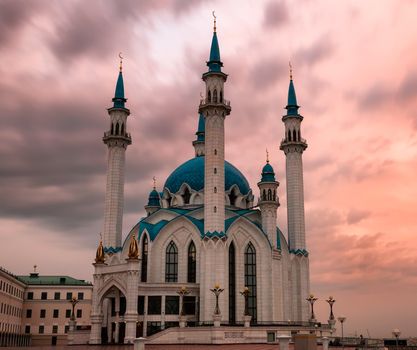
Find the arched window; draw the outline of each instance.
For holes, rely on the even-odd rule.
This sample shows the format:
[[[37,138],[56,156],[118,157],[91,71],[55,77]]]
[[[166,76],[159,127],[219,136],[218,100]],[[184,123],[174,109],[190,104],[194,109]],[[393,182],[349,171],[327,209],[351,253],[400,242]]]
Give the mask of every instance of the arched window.
[[[111,130],[110,134],[113,135],[114,131],[114,126],[112,122],[111,125]]]
[[[184,192],[183,196],[184,204],[189,204],[190,202],[191,193],[190,192],[187,186],[184,191]]]
[[[268,189],[268,201],[272,201],[272,190],[270,189]]]
[[[145,233],[142,242],[142,257],[141,276],[141,281],[143,282],[147,282],[147,272],[148,252],[148,240],[146,235]]]
[[[166,250],[166,265],[165,278],[165,282],[177,282],[178,278],[178,252],[177,247],[173,241],[171,241],[168,246]]]
[[[288,141],[291,141],[291,132],[289,129],[288,134]]]
[[[251,322],[256,322],[257,316],[257,298],[256,300],[257,295],[256,274],[256,251],[252,243],[250,241],[245,250],[244,257],[245,286],[249,289],[248,304],[248,311],[252,318]]]
[[[217,174],[217,168],[214,168],[214,174]]]
[[[276,201],[276,190],[274,190],[273,193],[273,200]]]
[[[122,123],[121,126],[121,135],[124,136],[124,123]]]
[[[267,200],[266,191],[264,188],[262,196],[262,200],[266,201]]]
[[[187,282],[194,283],[196,282],[196,249],[195,245],[193,241],[192,240],[188,248],[188,263],[187,278]]]
[[[235,247],[233,242],[232,242],[229,247],[229,324],[234,324],[236,321],[236,274]]]
[[[214,187],[214,193],[217,193],[217,187]]]
[[[117,135],[119,135],[119,123],[116,124],[115,133]]]
[[[218,90],[214,89],[213,94],[213,102],[216,103],[218,102],[218,98],[217,91]]]
[[[231,206],[235,206],[236,202],[237,196],[235,193],[235,192],[234,188],[229,195],[229,199],[230,203]]]
[[[211,103],[211,92],[209,89],[208,94],[208,98],[207,98],[209,103]]]
[[[220,103],[223,103],[223,92],[221,89],[220,94]]]
[[[217,207],[215,205],[214,207],[214,213],[218,212],[217,211]]]
[[[298,130],[298,141],[301,141],[300,130]]]
[[[293,141],[297,141],[296,130],[293,130]]]
[[[217,149],[214,149],[214,155],[217,155]]]

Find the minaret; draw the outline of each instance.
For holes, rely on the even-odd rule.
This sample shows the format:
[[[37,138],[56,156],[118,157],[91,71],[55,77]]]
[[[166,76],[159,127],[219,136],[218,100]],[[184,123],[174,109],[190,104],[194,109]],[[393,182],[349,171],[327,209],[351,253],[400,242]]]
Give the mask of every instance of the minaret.
[[[204,156],[205,154],[205,121],[204,117],[202,113],[200,113],[199,116],[198,129],[196,133],[197,139],[192,143],[195,149],[195,156],[197,157]]]
[[[224,84],[227,79],[227,75],[221,71],[223,64],[220,58],[220,53],[216,30],[216,19],[214,19],[214,29],[210,53],[210,57],[207,63],[208,71],[201,76],[206,85],[205,98],[200,101],[199,112],[205,117],[205,165],[204,200],[204,226],[205,234],[209,236],[224,233],[225,207],[224,142],[224,121],[226,116],[230,114],[231,109],[230,102],[224,99]]]
[[[110,117],[110,130],[104,133],[103,141],[108,147],[107,183],[106,186],[105,207],[103,235],[104,237],[104,248],[106,252],[114,252],[121,248],[122,224],[124,197],[124,181],[125,155],[126,147],[131,144],[131,138],[127,131],[127,118],[131,112],[125,106],[126,99],[124,96],[124,88],[122,70],[122,61],[120,61],[120,69],[117,81],[112,107],[107,110]]]
[[[303,118],[298,112],[299,107],[297,103],[295,90],[292,75],[292,70],[290,67],[290,79],[288,95],[287,114],[282,117],[285,127],[285,137],[281,143],[280,149],[284,151],[286,158],[287,209],[288,225],[288,233],[289,247],[291,252],[302,253],[306,253],[305,230],[304,207],[303,178],[302,153],[307,147],[307,143],[301,136],[301,123]]]
[[[149,216],[161,208],[160,200],[160,196],[156,189],[156,179],[157,178],[153,177],[154,185],[153,184],[153,189],[150,193],[148,199],[148,203],[145,207],[148,216]]]
[[[262,170],[261,180],[258,184],[260,192],[259,204],[262,220],[262,228],[267,235],[272,247],[277,249],[277,210],[280,204],[279,199],[276,192],[279,185],[275,178],[275,174],[273,169],[269,162],[268,153],[267,154],[267,162]]]

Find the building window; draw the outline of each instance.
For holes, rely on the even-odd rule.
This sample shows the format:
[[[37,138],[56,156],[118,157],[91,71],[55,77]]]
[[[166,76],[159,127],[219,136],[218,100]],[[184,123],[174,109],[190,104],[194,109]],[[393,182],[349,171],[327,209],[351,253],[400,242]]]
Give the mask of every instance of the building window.
[[[30,325],[26,325],[25,328],[25,334],[30,334],[30,330],[31,326]]]
[[[195,283],[196,281],[196,249],[195,245],[193,241],[190,242],[188,249],[188,262],[187,281],[191,283]]]
[[[244,259],[245,281],[245,287],[249,288],[248,305],[248,311],[252,318],[251,322],[256,322],[257,316],[257,300],[256,295],[257,297],[256,274],[256,252],[254,247],[251,241],[247,246],[245,250]]]
[[[183,197],[184,203],[185,204],[190,204],[190,201],[191,195],[190,191],[187,186],[184,191]]]
[[[72,292],[67,292],[66,295],[66,300],[71,300],[72,298]]]
[[[27,299],[29,300],[33,300],[33,292],[28,292],[27,295]]]
[[[142,242],[142,259],[141,276],[141,280],[142,282],[146,282],[147,280],[147,271],[148,251],[148,240],[146,235],[145,233]]]
[[[171,241],[168,246],[166,250],[166,266],[165,281],[168,282],[177,282],[178,278],[178,251],[176,246],[174,242],[172,241]]]
[[[78,300],[84,300],[84,293],[82,292],[78,292]]]
[[[161,322],[147,322],[147,335],[149,336],[154,334],[160,331],[161,329]]]
[[[44,325],[40,325],[39,328],[39,334],[43,334],[44,332]]]
[[[149,296],[148,299],[148,315],[160,315],[161,313],[161,296]]]
[[[78,309],[76,313],[76,317],[79,318],[83,317],[82,316],[82,309]]]
[[[170,315],[178,315],[179,313],[179,296],[166,296],[165,299],[165,314]]]
[[[32,309],[27,309],[26,312],[26,318],[31,318],[32,316]]]
[[[233,242],[232,242],[229,247],[229,323],[233,325],[236,321],[236,278],[235,255],[235,247]]]
[[[68,333],[69,329],[69,325],[65,325],[64,328],[64,333]]]
[[[42,292],[41,295],[41,300],[47,300],[47,292]]]
[[[144,315],[144,305],[145,297],[143,295],[139,295],[141,296],[138,296],[138,300],[137,309],[138,315]]]
[[[66,318],[70,318],[71,316],[71,310],[70,309],[66,309],[65,316]]]
[[[46,316],[46,310],[45,309],[41,309],[40,312],[40,318],[45,318]]]
[[[214,174],[217,174],[217,168],[214,168]]]
[[[53,312],[53,318],[58,318],[59,316],[59,310],[58,309],[54,309]]]
[[[60,300],[60,292],[55,292],[54,295],[54,300]]]
[[[58,334],[58,325],[53,325],[52,329],[52,333],[56,334],[57,332]]]
[[[194,296],[184,296],[183,299],[184,307],[184,311],[186,315],[195,315],[196,313],[196,297]]]

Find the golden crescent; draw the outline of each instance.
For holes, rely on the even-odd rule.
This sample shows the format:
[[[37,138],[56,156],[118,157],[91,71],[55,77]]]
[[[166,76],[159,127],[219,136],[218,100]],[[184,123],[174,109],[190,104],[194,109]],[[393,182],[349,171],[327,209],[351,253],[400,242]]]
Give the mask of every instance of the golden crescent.
[[[120,59],[123,59],[122,54],[122,52],[119,52],[119,55],[118,55]]]
[[[215,11],[213,9],[212,14],[215,19],[216,19]]]

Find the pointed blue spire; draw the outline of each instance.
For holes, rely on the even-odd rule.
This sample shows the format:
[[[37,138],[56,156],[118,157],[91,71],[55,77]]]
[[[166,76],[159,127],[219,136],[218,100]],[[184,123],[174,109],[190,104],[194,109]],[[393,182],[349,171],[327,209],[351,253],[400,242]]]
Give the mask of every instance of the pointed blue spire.
[[[298,115],[298,109],[299,107],[297,103],[296,95],[293,81],[292,72],[292,67],[290,63],[290,80],[288,94],[288,102],[286,107],[287,111],[287,115]]]
[[[211,45],[209,61],[208,60],[207,65],[209,68],[209,72],[221,72],[221,68],[223,65],[220,58],[220,52],[219,45],[217,37],[216,28],[216,18],[213,11],[214,21],[214,25],[213,36]]]
[[[114,98],[112,100],[114,103],[113,108],[125,108],[125,103],[127,100],[124,95],[124,85],[122,71],[122,62],[123,56],[122,58],[121,53],[119,53],[120,63],[119,69],[119,73],[116,85],[115,94]]]
[[[199,116],[198,129],[196,133],[197,137],[197,141],[205,141],[205,124],[204,117],[202,113],[200,113]]]

